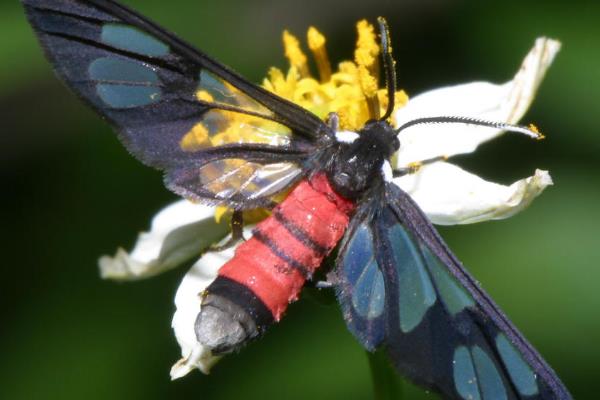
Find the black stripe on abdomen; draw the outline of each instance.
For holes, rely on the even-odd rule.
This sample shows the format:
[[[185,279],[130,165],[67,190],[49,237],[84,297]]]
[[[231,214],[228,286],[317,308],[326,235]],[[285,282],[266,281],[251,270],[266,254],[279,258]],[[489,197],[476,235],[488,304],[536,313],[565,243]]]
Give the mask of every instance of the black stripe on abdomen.
[[[277,245],[271,238],[266,235],[258,228],[253,231],[253,237],[263,244],[268,247],[270,251],[283,261],[296,270],[306,279],[310,279],[312,276],[310,269],[300,262],[294,259],[288,255],[280,248]]]
[[[302,228],[298,226],[292,221],[287,218],[278,208],[273,211],[273,215],[278,222],[293,236],[304,245],[312,250],[319,255],[324,257],[328,254],[330,249],[323,246],[318,243],[306,232]]]

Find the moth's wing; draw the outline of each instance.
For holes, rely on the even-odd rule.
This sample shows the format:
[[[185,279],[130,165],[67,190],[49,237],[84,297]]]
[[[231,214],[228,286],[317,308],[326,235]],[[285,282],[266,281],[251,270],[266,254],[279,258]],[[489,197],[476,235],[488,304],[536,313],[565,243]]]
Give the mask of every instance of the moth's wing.
[[[386,288],[383,271],[376,257],[377,253],[374,227],[373,222],[374,200],[366,204],[362,205],[354,215],[340,245],[336,261],[336,293],[348,328],[364,347],[369,351],[373,351],[382,344],[386,336],[386,322],[387,318],[386,301]]]
[[[303,161],[317,150],[317,140],[328,133],[328,127],[313,114],[251,83],[138,14],[111,0],[22,0],[30,22],[57,73],[76,93],[116,127],[121,140],[132,154],[146,164],[166,171],[166,182],[171,189],[188,197],[241,205],[247,205],[272,194],[269,188],[289,186],[303,170]],[[220,197],[224,192],[211,189],[212,176],[203,176],[204,170],[213,174],[220,169],[231,190],[226,197]],[[251,162],[238,175],[240,159]],[[286,182],[279,179],[284,175],[290,179]],[[272,169],[285,170],[274,174]]]
[[[342,261],[338,267],[340,278],[340,301],[343,305],[345,318],[350,329],[366,347],[383,346],[400,374],[429,389],[439,392],[447,399],[478,399],[482,400],[525,399],[571,399],[570,394],[553,371],[468,273],[450,251],[422,212],[407,194],[393,184],[388,184],[384,193],[359,208],[357,214],[361,219],[353,223],[354,227],[339,256]],[[368,276],[369,272],[358,272],[348,266],[363,264],[366,271],[370,264],[358,261],[346,252],[355,248],[369,249],[358,260],[370,259],[375,262],[382,278],[372,279],[368,289],[352,276]],[[368,299],[349,300],[363,295],[369,293]],[[364,240],[372,240],[371,244],[357,244]],[[373,305],[365,309],[364,303]]]
[[[293,157],[282,159],[271,154],[258,152],[249,154],[248,149],[242,148],[242,154],[237,155],[230,150],[226,153],[231,155],[217,157],[211,160],[196,166],[189,165],[169,171],[166,177],[167,185],[176,192],[186,198],[199,199],[210,204],[226,204],[237,209],[244,209],[260,207],[271,207],[277,200],[278,195],[295,183],[303,176],[302,159],[298,158],[296,163]]]

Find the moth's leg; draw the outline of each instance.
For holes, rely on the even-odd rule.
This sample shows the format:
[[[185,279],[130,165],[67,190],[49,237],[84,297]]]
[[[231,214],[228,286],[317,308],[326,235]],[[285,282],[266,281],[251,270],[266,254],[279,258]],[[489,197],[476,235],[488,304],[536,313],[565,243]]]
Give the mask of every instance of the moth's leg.
[[[231,230],[231,236],[224,244],[220,245],[214,245],[210,247],[210,251],[222,251],[234,246],[239,242],[245,239],[243,235],[243,229],[244,225],[243,218],[243,211],[239,210],[235,210],[232,215],[230,224]]]
[[[326,120],[326,124],[336,133],[339,129],[339,117],[337,113],[335,112],[330,112],[327,117]]]
[[[413,162],[409,164],[405,167],[393,170],[393,177],[400,177],[409,174],[413,174],[419,171],[423,166],[434,163],[440,161],[444,161],[449,158],[446,156],[439,156],[428,159],[420,161]]]
[[[309,287],[319,289],[329,289],[333,288],[339,284],[339,280],[337,275],[335,271],[331,271],[326,274],[324,281],[323,279],[314,280],[310,280],[306,282],[306,286]]]
[[[329,289],[335,287],[335,283],[327,280],[323,281],[316,281],[313,286],[318,289]]]

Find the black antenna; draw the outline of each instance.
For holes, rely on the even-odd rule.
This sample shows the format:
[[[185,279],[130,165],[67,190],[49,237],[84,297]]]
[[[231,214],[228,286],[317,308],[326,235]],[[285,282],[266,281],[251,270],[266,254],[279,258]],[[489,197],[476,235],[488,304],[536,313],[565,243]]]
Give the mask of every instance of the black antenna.
[[[525,134],[536,139],[544,139],[544,137],[532,123],[528,126],[517,125],[500,122],[488,121],[469,117],[451,116],[439,116],[437,117],[429,117],[419,118],[406,122],[395,131],[397,133],[412,126],[424,124],[451,123],[459,123],[471,125],[488,127]]]
[[[394,109],[395,105],[396,80],[395,67],[395,63],[392,54],[392,49],[390,45],[390,40],[389,29],[386,20],[382,17],[378,17],[377,21],[378,21],[381,38],[382,54],[383,65],[385,76],[386,86],[388,94],[388,105],[385,114],[380,119],[381,121],[386,120],[390,117]]]

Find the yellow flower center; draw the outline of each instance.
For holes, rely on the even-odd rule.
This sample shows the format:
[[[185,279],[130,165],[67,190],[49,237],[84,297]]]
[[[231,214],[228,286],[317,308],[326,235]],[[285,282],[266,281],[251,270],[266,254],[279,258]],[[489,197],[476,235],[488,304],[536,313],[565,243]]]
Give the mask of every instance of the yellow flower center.
[[[315,27],[309,27],[307,34],[308,46],[314,58],[318,73],[318,80],[311,75],[307,63],[307,57],[301,50],[299,40],[286,30],[283,35],[285,54],[291,66],[286,74],[273,66],[269,71],[268,76],[263,82],[263,87],[272,92],[303,107],[324,119],[332,112],[336,112],[340,118],[341,129],[358,131],[366,121],[384,113],[388,103],[386,88],[379,88],[379,58],[380,50],[372,25],[364,20],[357,23],[358,38],[355,52],[354,61],[344,61],[338,64],[338,71],[332,72],[330,63],[325,46],[327,40]],[[395,107],[399,108],[406,104],[408,98],[404,91],[398,91],[395,96]]]
[[[388,104],[387,89],[379,87],[379,60],[380,50],[373,25],[364,20],[357,22],[357,43],[353,61],[343,61],[339,63],[337,71],[333,72],[326,48],[326,38],[314,27],[309,28],[307,34],[307,43],[318,71],[318,78],[312,77],[308,63],[308,58],[301,48],[300,41],[288,31],[283,31],[283,40],[285,55],[291,66],[286,73],[272,66],[262,84],[264,88],[308,110],[324,120],[332,111],[339,115],[340,129],[358,131],[369,120],[384,114]],[[249,143],[253,138],[247,137],[244,130],[238,130],[241,123],[231,123],[223,134],[228,136],[227,142]],[[196,127],[186,137],[191,143],[182,143],[182,147],[192,149],[203,145],[207,139],[205,129]],[[257,222],[265,218],[268,214],[264,209],[244,213],[245,223]],[[248,123],[267,125],[274,123],[243,114],[229,117]],[[395,93],[395,109],[404,106],[408,100],[406,93],[401,90]],[[225,207],[218,207],[215,217],[218,221],[222,218],[230,216],[230,211]],[[196,97],[201,100],[208,95],[201,90]],[[271,131],[277,131],[277,127],[272,127]],[[210,141],[215,142],[216,136]]]

